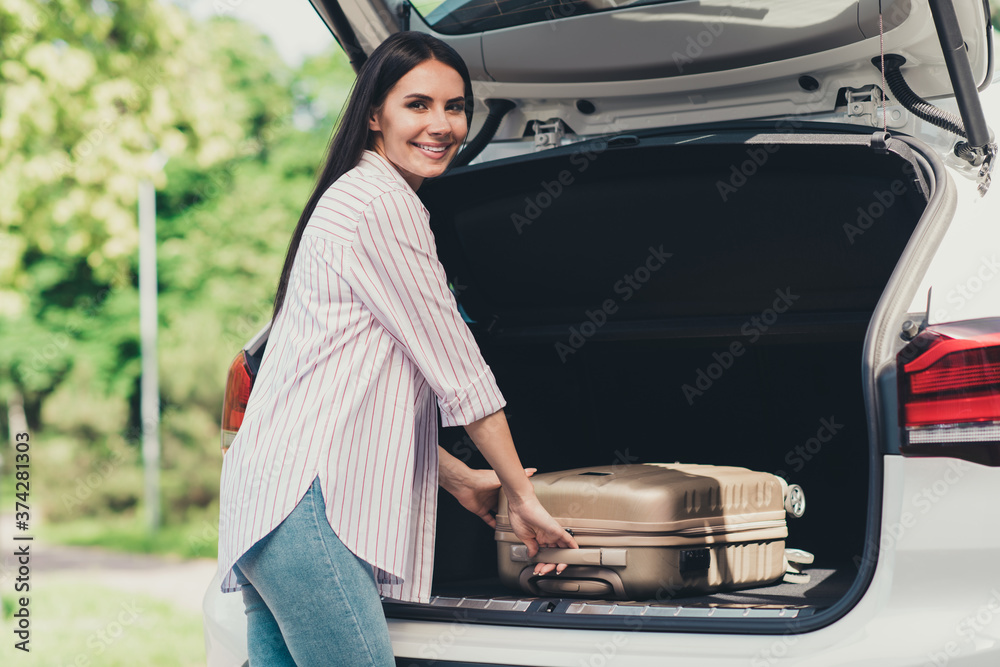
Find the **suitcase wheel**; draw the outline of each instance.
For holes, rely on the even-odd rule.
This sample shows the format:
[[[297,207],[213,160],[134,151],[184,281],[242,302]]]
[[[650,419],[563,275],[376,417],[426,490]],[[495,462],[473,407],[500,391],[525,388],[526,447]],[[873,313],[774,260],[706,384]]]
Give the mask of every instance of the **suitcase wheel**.
[[[787,583],[804,584],[810,582],[810,575],[802,570],[804,565],[808,565],[814,563],[814,554],[799,549],[787,548],[784,552],[786,563],[786,571],[783,577],[782,582]]]
[[[814,555],[811,553],[800,549],[790,548],[786,548],[784,552],[785,556],[787,562],[802,565],[811,565],[814,561]]]
[[[805,496],[802,487],[796,484],[789,484],[785,493],[784,504],[785,511],[792,517],[799,518],[804,515],[806,504]]]
[[[783,577],[782,582],[785,583],[802,584],[809,583],[810,579],[810,575],[808,573],[794,572],[786,572]]]

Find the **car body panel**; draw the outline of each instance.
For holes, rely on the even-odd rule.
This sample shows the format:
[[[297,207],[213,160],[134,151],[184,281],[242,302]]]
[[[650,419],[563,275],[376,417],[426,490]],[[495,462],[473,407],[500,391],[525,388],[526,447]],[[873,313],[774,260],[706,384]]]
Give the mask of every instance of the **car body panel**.
[[[202,603],[207,664],[211,667],[242,667],[247,660],[247,626],[242,594],[237,593],[222,594],[221,589],[221,577],[217,572],[209,584]]]
[[[707,635],[694,633],[604,632],[485,626],[464,622],[458,610],[454,622],[429,626],[421,622],[388,620],[395,650],[404,665],[407,658],[492,664],[573,667],[584,665],[659,667],[668,659],[692,667],[768,667],[793,663],[796,667],[931,665],[934,657],[946,656],[948,665],[964,667],[991,667],[1000,664],[1000,575],[991,558],[1000,551],[1000,532],[983,529],[1000,524],[1000,470],[947,459],[911,459],[884,457],[883,526],[879,542],[882,553],[865,597],[835,624],[806,634],[748,635]],[[983,513],[968,511],[986,501]],[[980,491],[992,489],[989,500]],[[981,576],[968,577],[970,570]]]
[[[764,14],[754,14],[764,3],[684,2],[633,7],[469,35],[452,36],[436,33],[413,12],[408,27],[433,34],[454,45],[469,65],[477,101],[477,124],[485,115],[482,100],[492,98],[512,99],[517,105],[498,131],[498,138],[521,137],[529,120],[562,119],[578,136],[751,118],[833,112],[841,90],[882,84],[881,72],[870,61],[882,52],[901,54],[908,60],[902,71],[912,89],[927,100],[953,93],[928,5],[905,0],[888,5],[884,41],[876,31],[878,0],[835,3],[837,11],[828,16],[809,4],[809,10],[828,22],[810,19],[812,26],[830,25],[832,36],[815,27],[809,39],[785,39],[796,47],[768,52],[768,41],[753,32],[790,32],[780,26],[802,16],[797,2],[775,0]],[[385,7],[377,0],[341,0],[337,3],[355,30],[362,48],[368,53],[399,25],[398,9]],[[986,15],[981,1],[966,0],[955,3],[977,86],[986,83],[990,60]],[[835,37],[845,29],[835,17],[845,13],[856,17],[854,41]],[[666,47],[657,27],[667,25],[680,43]],[[764,30],[751,17],[770,14],[782,17]],[[807,91],[798,80],[804,74],[815,78],[818,88]],[[622,44],[611,58],[593,44]],[[577,99],[590,101],[596,109],[587,114],[577,110]],[[312,0],[318,6],[334,4],[335,0]],[[588,81],[586,72],[595,70],[602,74]],[[716,50],[716,66],[705,65]],[[626,38],[634,31],[647,31],[632,39]],[[812,52],[802,44],[823,47]],[[741,59],[744,50],[751,52],[748,60]]]

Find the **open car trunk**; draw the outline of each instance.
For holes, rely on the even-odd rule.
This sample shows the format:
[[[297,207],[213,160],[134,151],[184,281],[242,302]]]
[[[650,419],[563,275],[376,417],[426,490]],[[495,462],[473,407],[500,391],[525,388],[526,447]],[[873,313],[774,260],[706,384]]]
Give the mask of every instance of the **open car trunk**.
[[[694,597],[671,597],[626,603],[529,597],[499,585],[493,531],[443,492],[439,506],[432,605],[385,604],[388,616],[451,618],[458,606],[468,621],[592,626],[594,619],[731,617],[737,620],[814,614],[841,599],[854,582],[866,538],[873,445],[869,441],[862,371],[864,337],[880,296],[928,201],[922,159],[895,140],[887,151],[871,146],[871,137],[837,133],[776,135],[743,130],[667,137],[619,137],[461,169],[421,188],[441,256],[461,305],[506,398],[509,424],[523,463],[542,472],[616,463],[671,462],[734,465],[778,474],[804,488],[808,503],[804,518],[790,519],[787,545],[815,553],[811,581]],[[440,445],[473,467],[488,467],[461,429],[441,429]]]

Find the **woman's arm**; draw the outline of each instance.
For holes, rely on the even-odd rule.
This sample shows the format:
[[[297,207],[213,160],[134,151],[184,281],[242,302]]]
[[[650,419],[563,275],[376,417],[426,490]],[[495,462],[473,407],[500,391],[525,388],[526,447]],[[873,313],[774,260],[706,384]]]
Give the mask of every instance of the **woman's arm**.
[[[457,499],[463,507],[481,518],[492,528],[496,527],[495,513],[498,503],[498,495],[501,484],[495,471],[491,469],[472,469],[439,446],[439,482],[442,487]],[[529,477],[536,472],[536,468],[524,468],[524,474]]]
[[[524,473],[511,436],[504,411],[502,409],[492,414],[472,422],[465,426],[467,433],[495,471],[503,487],[508,500],[521,500],[535,496],[532,484]]]
[[[503,409],[466,425],[465,429],[479,450],[491,465],[503,486],[508,503],[508,509],[513,532],[528,548],[529,556],[534,556],[540,546],[578,548],[577,544],[571,535],[551,517],[538,500],[516,452]],[[534,571],[545,575],[553,570],[561,574],[567,564],[538,564]]]
[[[544,509],[538,501],[517,456],[502,409],[505,402],[468,326],[460,316],[454,295],[448,290],[446,273],[437,256],[436,247],[421,201],[411,192],[396,190],[378,195],[362,213],[353,242],[344,254],[343,274],[357,299],[363,302],[426,379],[438,400],[442,427],[463,425],[495,471],[508,499],[513,533],[526,544],[533,557],[540,545],[576,547],[576,543]],[[538,571],[549,572],[553,566],[539,564]]]

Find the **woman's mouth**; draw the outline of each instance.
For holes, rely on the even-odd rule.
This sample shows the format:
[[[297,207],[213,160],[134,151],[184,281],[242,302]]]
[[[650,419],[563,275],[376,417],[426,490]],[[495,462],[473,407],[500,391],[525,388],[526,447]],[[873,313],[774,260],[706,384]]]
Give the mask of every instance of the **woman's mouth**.
[[[440,159],[444,157],[452,144],[434,144],[411,142],[411,144],[418,148],[421,153],[432,159]]]

